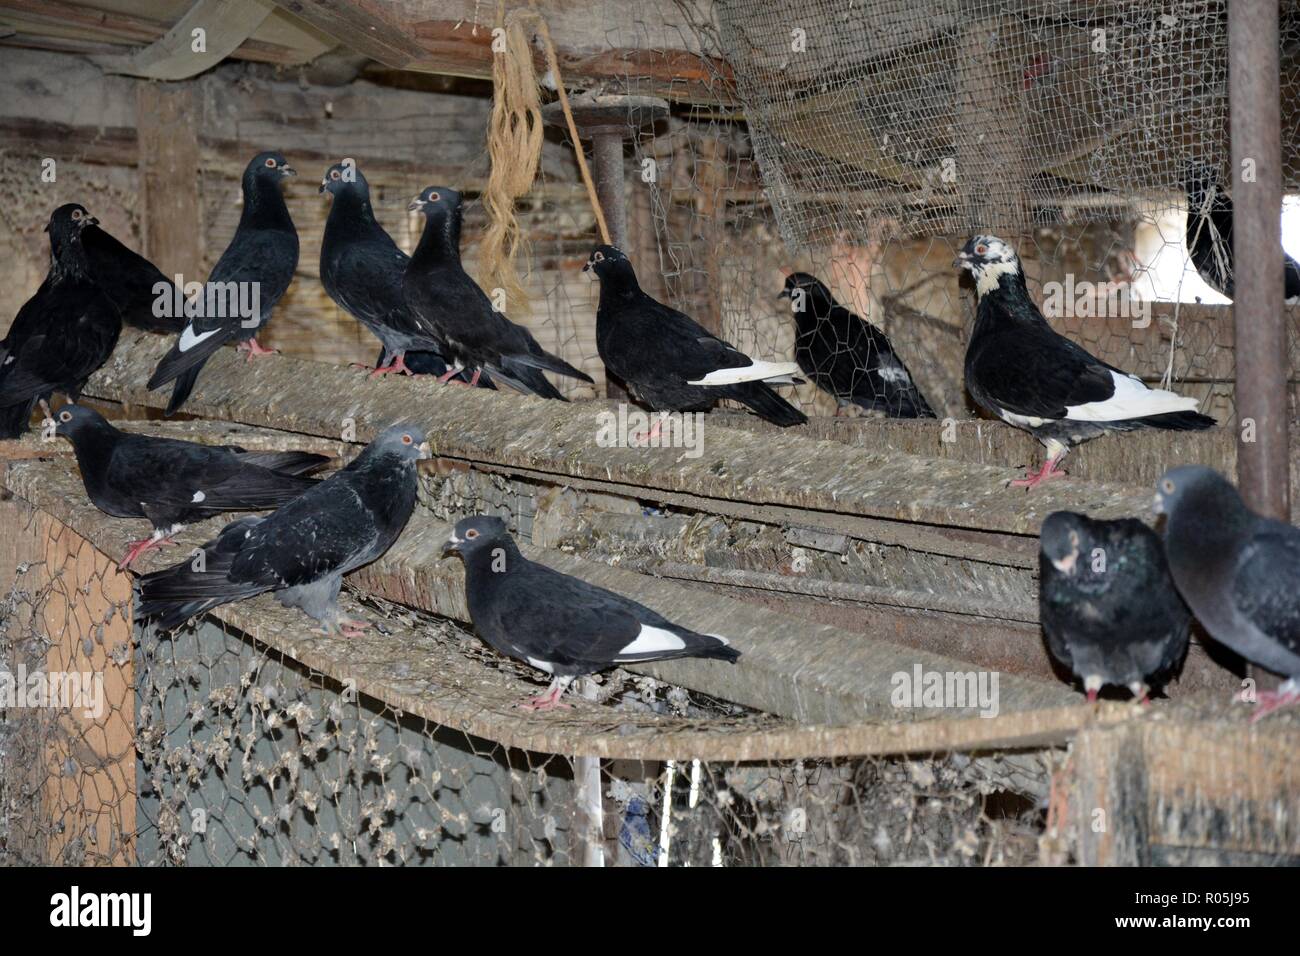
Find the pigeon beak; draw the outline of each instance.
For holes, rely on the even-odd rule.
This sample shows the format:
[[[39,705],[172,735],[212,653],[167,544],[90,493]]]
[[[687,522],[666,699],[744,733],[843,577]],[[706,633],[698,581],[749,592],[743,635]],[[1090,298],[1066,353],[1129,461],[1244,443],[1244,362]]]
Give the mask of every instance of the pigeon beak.
[[[427,460],[432,458],[431,444],[427,441],[424,441],[418,446],[419,460]]]
[[[954,268],[964,268],[969,260],[968,254],[964,252],[960,252],[954,259],[952,264]]]
[[[328,186],[328,179],[323,179],[320,185],[319,190],[320,193],[323,194],[327,192]]]
[[[445,558],[450,555],[455,553],[459,553],[459,541],[453,534],[443,545],[441,551],[441,557]]]
[[[1154,497],[1152,508],[1155,515],[1163,515],[1166,513],[1164,507],[1162,495],[1157,492],[1157,493]]]
[[[778,294],[777,299],[790,299],[790,290],[787,288],[783,288]]]
[[[584,274],[590,272],[593,268],[593,263],[589,260],[584,263],[581,270]]]
[[[290,165],[285,165],[280,167],[282,176],[295,176],[297,175],[296,171]]]
[[[422,210],[426,204],[424,200],[418,197],[407,206],[408,211]]]

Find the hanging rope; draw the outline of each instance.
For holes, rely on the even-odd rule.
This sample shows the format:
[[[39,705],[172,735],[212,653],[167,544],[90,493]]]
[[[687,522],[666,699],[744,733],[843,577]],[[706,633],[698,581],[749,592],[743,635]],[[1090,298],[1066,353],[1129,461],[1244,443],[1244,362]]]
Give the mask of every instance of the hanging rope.
[[[487,137],[490,167],[487,185],[481,197],[489,220],[479,248],[480,281],[486,288],[503,288],[510,312],[522,313],[528,310],[528,300],[514,263],[525,241],[516,216],[516,202],[530,190],[539,169],[544,135],[539,88],[530,37],[534,32],[541,38],[550,73],[554,80],[576,157],[603,242],[609,243],[609,232],[581,146],[546,21],[533,5],[531,9],[517,8],[506,15],[503,2],[498,4],[498,25],[504,29],[504,49],[493,57],[494,96]]]

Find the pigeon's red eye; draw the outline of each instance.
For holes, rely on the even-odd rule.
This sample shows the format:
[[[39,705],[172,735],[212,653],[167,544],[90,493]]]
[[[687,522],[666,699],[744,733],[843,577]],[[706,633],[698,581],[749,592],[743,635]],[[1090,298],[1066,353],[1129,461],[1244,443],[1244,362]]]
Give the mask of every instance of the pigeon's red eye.
[[[340,172],[337,170],[332,170],[330,173],[330,178],[334,180],[340,180]]]
[[[411,444],[413,440],[411,435],[405,434],[402,438],[402,442],[407,445]]]
[[[268,167],[274,168],[277,164],[275,158],[267,158],[264,164]]]
[[[987,254],[988,248],[985,244],[976,245],[975,252],[980,255]]]
[[[479,537],[479,531],[472,529],[466,531],[466,539],[473,539]]]
[[[82,214],[80,210],[73,210],[70,217],[74,220],[78,220],[82,218]]]
[[[71,421],[72,417],[71,413],[64,411],[61,412],[59,417],[61,422],[67,423]]]
[[[428,197],[428,201],[435,202],[440,201],[440,195],[436,192],[430,192]]]

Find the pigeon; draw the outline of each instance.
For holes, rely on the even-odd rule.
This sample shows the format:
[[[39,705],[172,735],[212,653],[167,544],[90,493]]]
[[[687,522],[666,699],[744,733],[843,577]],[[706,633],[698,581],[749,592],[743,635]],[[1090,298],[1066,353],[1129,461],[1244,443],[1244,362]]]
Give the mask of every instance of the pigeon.
[[[125,323],[146,331],[179,334],[185,325],[183,311],[174,307],[181,299],[174,284],[148,259],[130,249],[98,225],[92,223],[82,231],[82,244],[87,256],[91,278],[118,308]]]
[[[47,225],[51,248],[51,268],[37,292],[21,307],[0,347],[0,438],[13,439],[27,431],[35,404],[46,401],[57,390],[76,400],[90,376],[108,360],[120,335],[122,324],[119,309],[91,279],[81,237],[84,230],[96,222],[84,207],[73,202],[56,208]]]
[[[1047,458],[1038,472],[1010,483],[1014,487],[1033,487],[1043,481],[1066,474],[1056,467],[1072,446],[1110,431],[1128,431],[1146,427],[1173,430],[1200,430],[1214,426],[1216,420],[1196,412],[1198,400],[1147,386],[1137,377],[1098,360],[1081,347],[1053,330],[1030,299],[1019,259],[1007,243],[990,235],[971,237],[954,263],[972,274],[978,295],[976,319],[965,357],[965,381],[969,393],[978,405],[1015,427],[1030,431],[1047,449]]]
[[[325,633],[356,637],[368,626],[365,622],[341,619],[337,600],[343,576],[383,556],[402,531],[415,507],[418,482],[416,461],[431,455],[421,431],[413,425],[395,425],[382,433],[350,463],[267,516],[248,516],[231,522],[191,560],[139,578],[138,618],[154,620],[162,631],[173,630],[194,616],[221,605],[271,591],[283,605],[298,608],[322,625]]]
[[[1188,208],[1186,223],[1186,244],[1194,267],[1206,283],[1230,299],[1235,297],[1233,258],[1233,204],[1219,183],[1218,173],[1212,165],[1194,161],[1187,164],[1185,186]],[[1287,304],[1300,304],[1300,264],[1282,249],[1284,268],[1284,298]]]
[[[740,655],[722,636],[700,634],[671,622],[654,611],[630,599],[524,558],[499,517],[474,515],[457,523],[442,549],[442,555],[459,554],[465,564],[466,598],[471,619],[478,635],[498,652],[524,661],[553,677],[545,693],[520,705],[528,710],[544,710],[564,705],[559,700],[575,678],[619,665],[685,657],[703,657],[735,662]]]
[[[1125,686],[1143,703],[1153,682],[1170,677],[1186,656],[1192,616],[1171,579],[1160,536],[1137,519],[1094,520],[1077,513],[1060,511],[1047,515],[1040,532],[1040,618],[1050,652],[1057,661],[1081,679],[1089,701],[1095,701],[1102,685]]]
[[[807,417],[768,386],[772,384],[796,384],[797,364],[756,361],[712,334],[684,314],[657,301],[640,288],[632,264],[622,252],[610,245],[599,245],[582,269],[594,272],[601,284],[597,316],[597,349],[608,370],[623,382],[636,400],[656,411],[688,412],[709,410],[722,398],[740,402],[771,423],[784,427],[806,423]]]
[[[178,410],[189,396],[204,364],[224,343],[236,341],[240,350],[248,352],[248,359],[275,352],[259,346],[256,337],[291,282],[298,262],[299,240],[281,191],[282,178],[296,174],[279,152],[261,152],[251,160],[242,177],[243,210],[235,234],[210,274],[201,299],[187,303],[187,311],[193,311],[172,349],[163,357],[147,384],[150,390],[175,382],[166,410],[168,416]],[[257,313],[244,317],[239,312],[255,307]]]
[[[172,536],[189,523],[229,511],[257,511],[277,508],[316,484],[316,480],[302,476],[328,463],[329,457],[302,452],[248,452],[232,446],[208,446],[182,440],[122,432],[91,408],[73,404],[62,407],[55,416],[55,432],[72,443],[87,495],[101,511],[118,518],[148,518],[153,529],[151,536],[132,542],[118,566],[125,569],[144,552],[172,544]]]
[[[424,330],[412,314],[403,297],[402,281],[409,259],[377,221],[370,202],[369,184],[354,163],[346,160],[327,169],[319,190],[333,197],[321,245],[320,276],[324,288],[333,301],[375,335],[382,342],[382,350],[370,377],[388,374],[445,374],[449,368],[440,352],[438,340]],[[408,357],[419,367],[415,369],[406,364]]]
[[[868,411],[879,411],[892,418],[936,418],[935,414],[918,389],[910,373],[884,333],[835,301],[827,287],[811,274],[796,272],[786,278],[780,297],[790,300],[796,327],[796,360],[801,370],[820,388],[835,398],[838,406],[836,416],[853,405]]]
[[[591,377],[543,349],[528,331],[496,311],[484,291],[464,272],[459,253],[462,213],[461,194],[446,187],[426,187],[407,208],[422,211],[426,219],[423,233],[402,281],[405,300],[427,331],[442,344],[442,353],[453,362],[453,369],[439,378],[444,381],[465,369],[473,370],[470,385],[477,385],[484,369],[490,371],[493,377],[522,392],[547,398],[564,400],[561,394],[542,374],[543,370],[593,383]]]
[[[1251,512],[1231,483],[1213,469],[1189,464],[1168,470],[1158,482],[1154,510],[1166,516],[1165,544],[1170,570],[1180,592],[1209,635],[1249,661],[1287,678],[1276,692],[1260,692],[1253,720],[1300,700],[1300,528]]]

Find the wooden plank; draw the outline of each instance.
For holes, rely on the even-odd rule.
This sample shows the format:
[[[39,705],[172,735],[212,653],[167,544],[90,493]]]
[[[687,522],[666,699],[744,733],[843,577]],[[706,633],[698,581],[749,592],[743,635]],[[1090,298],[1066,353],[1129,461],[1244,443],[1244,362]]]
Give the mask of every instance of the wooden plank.
[[[274,9],[269,0],[195,0],[187,12],[162,36],[144,48],[119,56],[96,57],[95,62],[107,72],[159,80],[180,80],[190,78],[215,66],[247,41]],[[201,52],[194,49],[196,31],[202,31],[204,42]]]
[[[862,719],[904,721],[973,714],[973,708],[947,710],[895,709],[891,701],[893,676],[903,670],[967,671],[970,665],[918,650],[870,640],[824,625],[811,625],[715,595],[690,592],[675,585],[524,543],[523,550],[532,558],[666,610],[691,627],[728,634],[745,654],[736,666],[700,661],[677,661],[638,666],[634,670],[804,723],[844,723]],[[279,613],[273,600],[260,600],[227,608],[218,615],[335,678],[361,677],[378,680],[361,662],[403,661],[420,672],[418,682],[432,679],[450,695],[463,697],[466,689],[493,684],[491,696],[507,713],[528,688],[516,678],[501,684],[499,672],[489,671],[454,648],[434,660],[411,656],[410,647],[428,647],[393,620],[359,645],[309,635],[310,622],[293,612]],[[438,560],[438,550],[450,527],[420,510],[387,556],[349,578],[349,586],[367,594],[465,621],[463,573],[460,562]],[[73,526],[107,552],[113,552],[127,530],[122,523],[104,516],[78,495],[79,481],[66,464],[29,462],[11,464],[6,481],[13,492]],[[1066,687],[1001,675],[997,704],[1001,713],[1065,706],[1079,699]],[[617,749],[612,741],[607,750],[575,750],[571,743],[556,752],[663,758],[686,755],[680,749]],[[178,541],[186,552],[222,524],[219,519],[185,530]],[[437,722],[458,724],[487,703],[473,700],[473,690],[454,716],[444,710]],[[140,572],[168,565],[175,557],[152,554],[141,560]],[[485,734],[496,740],[534,749],[536,742]],[[407,698],[384,692],[381,698],[409,710]],[[324,652],[319,657],[304,653],[304,647]],[[1060,733],[1059,716],[1050,723]]]
[[[85,36],[92,40],[118,44],[153,44],[169,33],[167,26],[153,20],[57,0],[0,0],[0,21],[24,26],[35,34],[50,30],[70,38]],[[285,65],[297,64],[317,54],[315,48],[307,52],[306,58],[288,46],[246,38],[222,55],[242,60]],[[189,32],[186,28],[183,40],[188,51]],[[203,21],[195,25],[207,26]]]
[[[188,84],[139,83],[137,89],[137,102],[140,184],[143,201],[142,220],[145,227],[145,255],[167,276],[183,275],[186,281],[198,281],[202,274],[202,216],[199,185],[200,157],[193,86]]]

